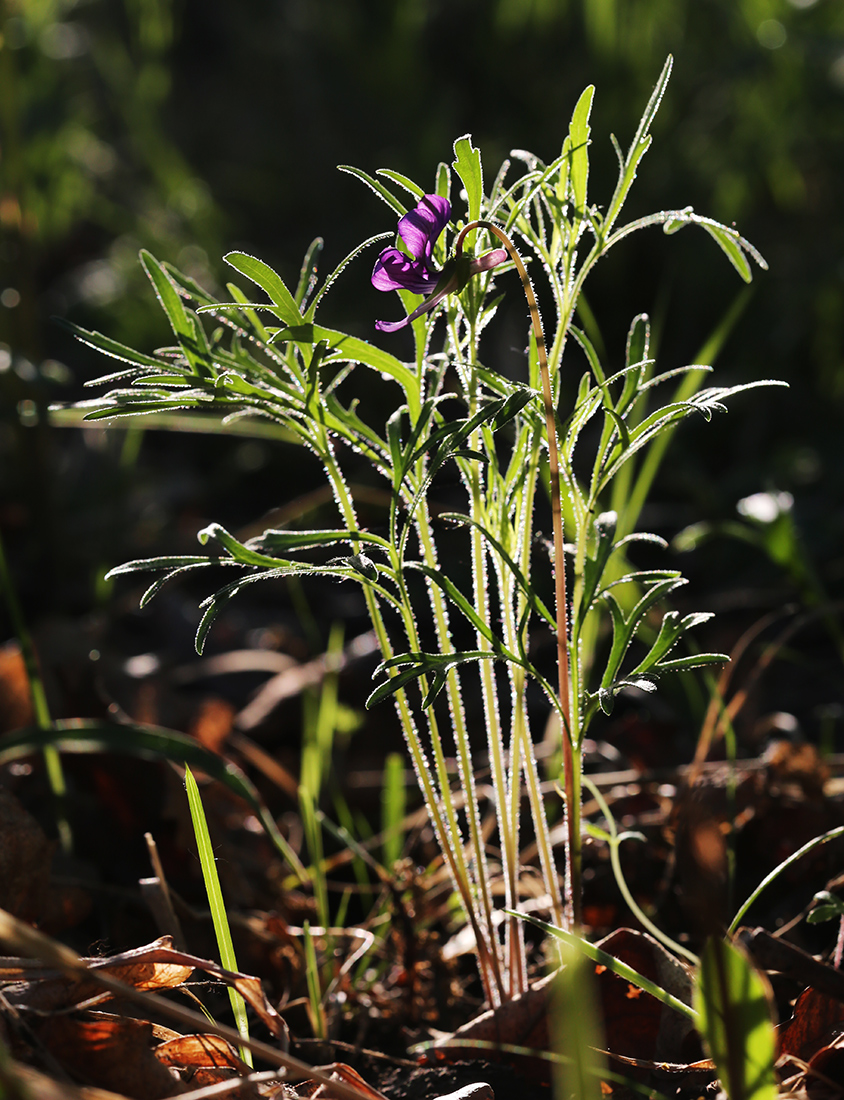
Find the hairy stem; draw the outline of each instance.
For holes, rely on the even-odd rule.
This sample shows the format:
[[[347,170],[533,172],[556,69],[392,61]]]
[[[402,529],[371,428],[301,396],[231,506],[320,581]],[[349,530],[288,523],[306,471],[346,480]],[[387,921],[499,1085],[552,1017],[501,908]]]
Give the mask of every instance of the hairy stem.
[[[561,492],[555,409],[543,330],[537,300],[528,274],[520,255],[507,235],[492,223],[481,220],[464,227],[455,243],[455,255],[460,255],[464,238],[469,231],[478,227],[486,229],[501,241],[517,269],[523,284],[534,333],[542,383],[549,463],[554,559],[558,679],[558,693],[564,727],[562,736],[567,830],[567,914],[570,924],[577,928],[581,923],[580,763],[575,753],[575,732],[572,717],[577,708],[571,697],[569,636]]]

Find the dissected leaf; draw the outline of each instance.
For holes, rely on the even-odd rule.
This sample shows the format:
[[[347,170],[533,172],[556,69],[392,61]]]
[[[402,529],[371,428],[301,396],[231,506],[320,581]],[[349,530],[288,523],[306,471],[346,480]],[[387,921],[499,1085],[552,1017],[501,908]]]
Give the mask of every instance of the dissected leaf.
[[[279,275],[267,264],[253,256],[240,252],[230,252],[224,258],[229,264],[265,291],[273,304],[273,311],[285,325],[297,325],[302,323],[302,316],[294,298]]]
[[[373,675],[398,668],[402,670],[393,675],[375,689],[365,703],[368,709],[420,677],[431,676],[432,683],[423,700],[423,707],[428,707],[445,684],[445,676],[448,669],[460,664],[497,659],[496,653],[485,651],[467,651],[445,654],[432,654],[419,652],[400,654],[382,662]]]

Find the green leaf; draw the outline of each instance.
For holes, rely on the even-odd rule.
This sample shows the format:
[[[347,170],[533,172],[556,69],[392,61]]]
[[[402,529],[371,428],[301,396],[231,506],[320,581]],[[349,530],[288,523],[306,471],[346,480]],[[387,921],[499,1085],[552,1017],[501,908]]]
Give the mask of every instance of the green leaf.
[[[436,696],[445,684],[445,675],[449,668],[460,664],[497,659],[497,653],[485,651],[465,651],[446,654],[435,654],[420,652],[411,652],[397,655],[382,662],[374,672],[373,677],[397,668],[402,670],[396,674],[391,676],[371,693],[365,704],[368,709],[413,681],[423,676],[431,676],[433,682],[422,703],[424,709],[430,706]]]
[[[399,185],[411,194],[417,200],[422,198],[425,193],[423,189],[413,181],[407,177],[397,172],[390,169],[377,169],[376,174],[384,177]]]
[[[619,178],[612,198],[608,207],[605,222],[605,235],[609,233],[622,207],[636,175],[638,165],[651,143],[651,136],[648,132],[664,95],[673,65],[673,57],[668,55],[659,78],[640,121],[639,125],[626,157],[621,164]],[[619,161],[623,160],[619,149]]]
[[[304,257],[294,298],[295,305],[301,308],[312,290],[317,280],[318,264],[324,245],[324,239],[318,236],[311,243]]]
[[[613,626],[613,638],[612,645],[601,684],[601,688],[608,689],[618,676],[620,665],[642,619],[654,604],[688,581],[679,576],[658,582],[645,592],[626,618],[612,594],[605,590],[600,596],[605,599],[610,610]]]
[[[590,130],[589,121],[595,89],[594,85],[589,85],[582,93],[573,112],[569,129],[571,166],[570,171],[570,183],[575,211],[582,218],[586,209],[589,162],[588,150]]]
[[[451,164],[462,181],[467,193],[468,212],[467,221],[471,222],[479,219],[483,194],[483,177],[480,150],[472,146],[471,135],[466,134],[454,142],[455,159]]]
[[[670,1008],[697,1023],[697,1014],[694,1009],[625,963],[595,945],[573,933],[526,914],[510,910],[503,910],[509,915],[516,916],[535,926],[547,934],[565,943],[573,945],[589,958],[646,992]]]
[[[603,1095],[601,1085],[607,1066],[604,1039],[594,975],[594,965],[587,961],[587,957],[578,944],[567,942],[559,945],[562,966],[553,982],[549,1021],[554,1039],[553,1049],[565,1059],[560,1065],[554,1065],[555,1095],[570,1100],[602,1100]]]
[[[278,567],[280,563],[277,558],[262,554],[240,542],[218,523],[212,523],[197,533],[197,538],[201,545],[205,545],[212,539],[224,546],[235,560],[244,565]]]
[[[426,441],[412,456],[411,463],[437,445],[437,450],[431,459],[429,470],[430,477],[452,456],[455,450],[461,447],[477,428],[485,424],[490,424],[493,430],[497,430],[516,416],[536,395],[533,390],[523,387],[505,399],[497,399],[489,402],[470,418],[444,425],[431,434]]]
[[[711,219],[694,214],[692,207],[676,213],[674,217],[670,217],[664,222],[663,231],[668,235],[675,233],[688,224],[698,225],[705,229],[716,242],[736,269],[743,280],[747,283],[752,282],[752,272],[745,251],[746,247],[764,269],[767,265],[759,254],[740,235],[735,229],[723,225]]]
[[[186,789],[191,817],[204,882],[222,966],[229,971],[238,972],[238,967],[229,924],[216,865],[216,859],[198,786],[190,768],[185,764],[185,775]],[[229,996],[238,1031],[244,1039],[249,1040],[249,1029],[245,1003],[240,993],[233,987],[229,985]],[[253,1065],[250,1051],[242,1047],[240,1056],[249,1066]]]
[[[377,581],[379,574],[378,568],[372,560],[365,555],[361,554],[352,555],[333,559],[327,564],[332,565],[340,565],[351,569],[369,581]]]
[[[607,687],[599,687],[597,694],[598,704],[605,714],[609,715],[613,712],[615,696],[624,688],[628,687],[650,693],[657,690],[657,686],[653,678],[645,676],[627,677],[611,682]]]
[[[842,911],[840,906],[832,905],[819,905],[806,916],[807,923],[814,924],[826,922],[835,919],[841,919]]]
[[[382,184],[364,171],[355,167],[346,165],[339,165],[338,170],[351,175],[359,179],[369,187],[401,217],[407,212],[407,208]]]
[[[54,722],[51,729],[24,728],[0,738],[0,767],[51,746],[60,752],[77,753],[112,753],[133,756],[157,762],[168,760],[177,766],[190,765],[222,783],[248,804],[258,817],[274,844],[296,873],[303,885],[310,880],[301,862],[277,829],[274,819],[250,781],[238,767],[226,758],[203,747],[200,742],[185,734],[152,725],[118,724],[92,719],[71,719]]]
[[[778,1090],[775,1069],[777,1040],[772,1017],[772,996],[767,981],[750,963],[744,952],[736,944],[714,935],[707,942],[702,953],[694,993],[694,1003],[699,1019],[699,1028],[718,1071],[721,1083],[730,1100],[776,1100]]]
[[[748,261],[741,244],[741,238],[736,231],[723,226],[718,226],[703,222],[703,227],[713,238],[739,273],[742,279],[747,283],[752,282],[752,272]]]
[[[327,278],[309,304],[304,316],[305,322],[312,322],[318,306],[340,275],[356,256],[373,244],[395,237],[394,233],[384,232],[375,235],[362,242],[354,248],[344,257]]]
[[[556,619],[552,613],[529,584],[520,568],[501,543],[491,532],[478,521],[466,514],[445,512],[440,515],[440,519],[472,526],[479,530],[509,568],[525,596],[530,607],[553,628],[556,629]]]
[[[585,333],[574,325],[570,325],[569,330],[586,355],[596,382],[599,387],[606,387],[606,377],[597,352],[594,346]],[[605,401],[609,402],[609,396],[607,392]],[[578,405],[581,400],[579,396]]]
[[[197,304],[213,305],[215,300],[196,280],[182,272],[169,262],[165,261],[161,265],[177,287],[182,292],[182,296],[190,296]]]
[[[844,916],[844,900],[829,891],[823,890],[816,893],[812,901],[817,905],[807,916],[807,922],[812,924],[824,922]]]
[[[648,315],[643,313],[634,318],[629,329],[626,346],[625,362],[627,366],[632,366],[648,359],[650,339],[650,323]]]
[[[660,661],[655,667],[655,671],[661,673],[685,671],[714,664],[728,663],[731,659],[729,655],[718,653],[699,653],[666,661]]]
[[[192,572],[207,566],[219,564],[216,560],[208,558],[203,561],[173,569],[154,581],[143,593],[139,601],[139,609],[144,609],[149,603],[170,581],[187,572]],[[231,559],[227,559],[228,564],[238,564]]]
[[[392,869],[394,865],[401,855],[404,844],[404,820],[407,810],[407,799],[404,774],[405,770],[404,758],[401,753],[393,752],[387,755],[385,761],[381,794],[381,832],[383,836],[382,861],[385,868]]]
[[[128,363],[154,368],[160,370],[162,366],[162,360],[139,352],[110,338],[96,331],[90,331],[61,318],[56,318],[57,323],[70,332],[82,343],[109,356]],[[106,383],[113,377],[120,377],[116,375],[86,382],[86,386]],[[119,372],[122,374],[131,372]]]
[[[165,312],[187,360],[195,374],[201,377],[212,377],[214,372],[204,332],[197,317],[187,311],[174,281],[159,262],[147,250],[141,250],[140,254],[141,264],[153,285],[157,297]]]
[[[440,196],[450,200],[451,182],[451,177],[448,165],[441,161],[438,165],[436,178],[435,193]]]
[[[507,650],[500,638],[495,634],[489,624],[482,619],[471,604],[453,582],[441,572],[431,567],[418,562],[409,562],[407,567],[416,569],[424,574],[443,591],[448,598],[464,615],[475,628],[479,634],[491,643],[497,655],[512,661],[516,664],[522,664],[517,658]]]
[[[216,565],[229,563],[233,559],[196,555],[182,555],[178,556],[164,556],[147,559],[140,559],[127,562],[113,568],[106,574],[104,579],[109,580],[115,577],[138,572],[177,569],[181,569],[197,565]]]
[[[684,633],[698,624],[708,621],[712,617],[712,613],[693,613],[680,620],[679,612],[670,609],[663,617],[658,635],[647,655],[639,665],[631,671],[630,675],[635,675],[649,671],[657,665],[670,651]]]
[[[411,370],[393,355],[365,341],[339,331],[323,328],[315,324],[301,323],[280,330],[271,337],[272,344],[289,341],[306,347],[325,340],[327,352],[333,353],[334,362],[347,362],[360,363],[394,379],[407,393],[414,394],[418,388],[417,380]]]
[[[245,544],[247,548],[262,551],[280,551],[284,553],[294,550],[309,549],[322,546],[327,546],[342,542],[353,543],[367,543],[390,549],[390,543],[379,536],[350,529],[286,531],[273,529],[265,531],[261,536],[251,539]]]
[[[580,621],[596,598],[606,567],[615,548],[613,541],[617,522],[616,512],[607,512],[599,515],[594,522],[594,530],[597,540],[594,554],[587,554],[583,569],[583,584],[580,605]]]
[[[273,304],[272,311],[286,326],[302,325],[303,318],[295,300],[279,275],[264,262],[248,254],[234,251],[227,254],[224,258],[226,262],[265,291]]]
[[[261,321],[254,305],[250,303],[247,296],[238,285],[232,282],[227,282],[226,287],[233,299],[236,306],[252,326],[255,334],[264,344],[268,343],[271,334]],[[224,304],[218,304],[218,309],[226,308]],[[200,308],[197,312],[202,313],[204,309]],[[263,305],[260,308],[270,308]]]
[[[140,255],[141,263],[170,322],[174,332],[179,338],[193,338],[193,332],[188,320],[184,305],[174,282],[158,261],[147,250],[141,250]]]
[[[776,866],[762,881],[745,900],[738,909],[728,929],[731,934],[735,932],[751,907],[765,889],[783,873],[812,851],[844,836],[844,826],[839,826],[812,839]]]

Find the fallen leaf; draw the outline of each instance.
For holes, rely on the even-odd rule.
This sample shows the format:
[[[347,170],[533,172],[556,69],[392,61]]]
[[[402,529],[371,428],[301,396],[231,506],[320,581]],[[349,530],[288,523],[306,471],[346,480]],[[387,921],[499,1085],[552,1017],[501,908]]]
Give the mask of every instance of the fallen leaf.
[[[164,1065],[181,1071],[180,1076],[191,1089],[210,1086],[237,1077],[247,1077],[253,1070],[238,1057],[231,1045],[221,1037],[208,1034],[196,1034],[184,1036],[177,1036],[162,1043],[154,1050],[155,1057]],[[255,1091],[245,1084],[253,1095]]]
[[[35,720],[28,675],[18,643],[13,641],[0,647],[0,733],[5,733],[31,725]]]
[[[844,1090],[844,1039],[838,1039],[833,1043],[822,1048],[810,1059],[805,1077],[805,1089],[809,1100],[839,1100]]]
[[[371,1100],[388,1100],[383,1094],[371,1086],[351,1067],[344,1063],[333,1063],[317,1067],[324,1074],[328,1075],[332,1081],[341,1081],[357,1089]],[[301,1097],[306,1097],[310,1100],[335,1100],[329,1084],[312,1081],[306,1081],[296,1086],[297,1094]]]
[[[223,1037],[207,1034],[194,1034],[196,1035],[178,1036],[161,1043],[154,1051],[156,1058],[163,1064],[179,1068],[184,1067],[226,1068],[245,1074],[251,1072],[251,1068],[239,1058],[230,1044]]]
[[[149,945],[108,958],[88,960],[90,970],[96,970],[145,992],[176,988],[187,980],[195,968],[194,960],[170,958],[178,954],[170,950],[171,937],[164,937]],[[72,978],[54,971],[47,971],[31,981],[17,984],[6,991],[6,998],[18,1008],[41,1012],[58,1011],[85,1003],[100,1003],[113,997],[94,980],[82,975]]]
[[[28,1100],[125,1100],[125,1098],[114,1092],[96,1088],[80,1088],[66,1081],[60,1082],[33,1068],[8,1058],[0,1069],[0,1092],[10,1097],[24,1097]]]
[[[0,787],[0,906],[21,919],[39,923],[43,918],[49,892],[53,846],[35,819],[24,808],[11,792]]]
[[[90,1013],[83,1016],[55,1015],[32,1025],[39,1040],[56,1060],[81,1083],[88,1084],[120,1093],[135,1100],[158,1100],[185,1091],[184,1087],[156,1057],[152,1050],[153,1038],[152,1025],[146,1021],[99,1013]]]
[[[686,1064],[699,1060],[702,1055],[691,1021],[610,971],[597,967],[596,982],[602,1008],[607,1047],[613,1053],[633,1058],[677,1064]],[[598,946],[685,1003],[690,1005],[692,987],[690,974],[681,962],[649,935],[628,929],[619,929],[600,941]]]
[[[286,1051],[288,1045],[288,1036],[286,1024],[266,998],[260,980],[252,976],[225,970],[217,964],[173,949],[171,937],[163,937],[148,945],[107,958],[87,960],[90,968],[144,992],[176,988],[184,983],[194,970],[200,970],[237,989]],[[70,978],[53,970],[41,973],[39,978],[16,984],[5,991],[6,998],[19,1009],[43,1012],[60,1010],[83,1004],[101,1003],[114,996],[84,974]]]
[[[811,987],[804,990],[795,1003],[792,1018],[779,1027],[779,1046],[781,1055],[791,1055],[803,1061],[807,1061],[844,1029],[844,1003]]]
[[[645,1067],[658,1065],[669,1072],[686,1073],[691,1065],[700,1063],[702,1058],[700,1043],[691,1021],[600,965],[595,965],[595,981],[608,1052]],[[519,1047],[526,1050],[547,1051],[551,1049],[548,1024],[549,988],[553,974],[538,982],[527,992],[499,1007],[484,1013],[433,1045],[426,1057],[453,1060],[474,1056],[496,1061],[495,1046]],[[598,942],[599,946],[687,1004],[691,1002],[691,978],[684,965],[649,935],[627,929],[620,929]],[[545,1079],[550,1075],[549,1063],[525,1057],[518,1062],[527,1072]],[[514,1061],[516,1056],[507,1054],[505,1060]]]

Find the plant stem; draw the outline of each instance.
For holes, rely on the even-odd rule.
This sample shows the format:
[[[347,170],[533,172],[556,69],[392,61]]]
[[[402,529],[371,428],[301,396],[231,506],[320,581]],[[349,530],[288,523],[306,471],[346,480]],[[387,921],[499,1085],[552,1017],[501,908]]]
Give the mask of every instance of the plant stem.
[[[480,671],[485,720],[498,823],[506,906],[512,909],[518,905],[518,878],[519,848],[518,843],[519,769],[518,762],[512,762],[508,781],[495,672],[491,662],[483,662]],[[485,622],[490,620],[489,591],[486,548],[480,529],[473,524],[470,532],[473,587],[476,611]],[[524,935],[522,922],[510,916],[507,931],[509,990],[511,996],[524,991],[527,979],[524,952]],[[470,461],[466,472],[469,486],[471,517],[478,523],[485,524],[487,520],[479,461]],[[475,416],[478,405],[477,364],[475,360],[476,337],[472,329],[469,340],[470,355],[467,396],[469,417]],[[481,444],[481,432],[478,428],[469,439],[469,449],[478,450]],[[515,740],[511,733],[510,750],[518,755]],[[479,647],[484,640],[478,635]],[[454,349],[459,356],[459,345]]]
[[[402,689],[394,694],[401,724],[438,842],[476,938],[480,973],[488,1002],[492,1006],[500,1004],[502,984],[498,955],[477,918],[464,851],[437,725],[432,708],[428,710],[429,727],[440,784],[439,794],[405,693]],[[329,443],[325,439],[321,457],[341,514],[349,529],[357,530],[357,518],[349,490]],[[367,584],[363,588],[367,608],[383,658],[388,660],[394,653],[375,595]],[[403,603],[403,624],[412,647],[419,648],[413,617],[406,599]],[[488,933],[492,934],[491,912]],[[448,821],[443,820],[442,806]]]
[[[481,220],[464,227],[455,243],[455,255],[459,255],[467,232],[476,227],[485,228],[499,239],[505,247],[521,278],[527,300],[536,345],[542,383],[549,463],[554,559],[557,640],[558,694],[563,726],[564,783],[567,829],[567,887],[566,910],[570,926],[580,928],[581,914],[580,761],[575,759],[575,739],[577,735],[572,722],[573,715],[577,710],[577,700],[571,697],[570,657],[561,492],[556,424],[556,411],[553,397],[544,336],[538,305],[528,273],[515,246],[503,231],[489,222]]]

